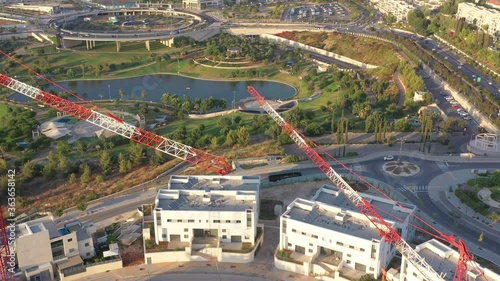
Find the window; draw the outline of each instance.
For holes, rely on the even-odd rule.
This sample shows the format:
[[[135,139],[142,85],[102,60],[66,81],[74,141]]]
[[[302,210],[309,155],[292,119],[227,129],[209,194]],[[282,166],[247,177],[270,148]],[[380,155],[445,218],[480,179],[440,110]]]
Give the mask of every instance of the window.
[[[346,261],[347,264],[351,264],[351,261],[349,260]]]
[[[73,249],[72,247],[70,250],[69,248],[69,253],[71,253],[75,251],[74,247]]]
[[[222,238],[223,239],[227,239],[227,235],[223,235]]]
[[[89,243],[85,243],[85,247],[88,247],[89,245]]]
[[[88,252],[87,251],[86,256],[90,256],[90,252]]]
[[[162,238],[165,239],[167,238],[167,235],[166,234],[162,234]]]
[[[185,239],[189,238],[189,235],[185,234],[187,235],[184,235],[184,238],[187,238]]]
[[[288,247],[292,247],[292,244],[290,243],[287,244]]]
[[[172,222],[172,220],[171,219],[167,219],[167,222]]]
[[[214,223],[220,223],[220,220],[213,220]]]
[[[341,242],[336,242],[337,245],[342,246],[343,246],[343,243]],[[331,240],[330,239],[330,241],[331,241]]]
[[[190,230],[188,228],[184,228],[184,232],[188,232]]]
[[[418,277],[416,273],[414,272],[413,271],[413,276],[416,277]]]
[[[222,232],[225,233],[226,231],[226,229],[222,229]]]
[[[224,221],[227,223],[231,223],[231,221],[229,220]]]
[[[369,267],[370,272],[371,271],[374,271],[374,267]]]
[[[72,238],[70,238],[66,241],[68,242],[72,242]]]
[[[247,234],[244,238],[245,240],[249,240],[250,238]]]
[[[183,222],[183,220],[182,219],[178,219],[177,222]]]
[[[351,257],[351,254],[347,254],[347,257]]]
[[[360,248],[361,253],[362,252],[365,252],[365,249],[364,248]]]
[[[292,232],[295,233],[296,233],[296,229],[292,229]]]
[[[354,249],[354,246],[353,245],[349,245],[350,250],[351,249]]]
[[[191,219],[187,221],[190,223],[194,223],[194,221],[195,220]],[[200,222],[201,222],[201,221],[200,220]]]
[[[311,243],[309,243],[309,246],[313,246],[313,244]]]
[[[311,253],[314,251],[311,249],[309,249],[308,252]]]
[[[316,235],[312,235],[312,238],[318,239],[318,236]]]
[[[241,223],[241,220],[236,220],[236,223]]]

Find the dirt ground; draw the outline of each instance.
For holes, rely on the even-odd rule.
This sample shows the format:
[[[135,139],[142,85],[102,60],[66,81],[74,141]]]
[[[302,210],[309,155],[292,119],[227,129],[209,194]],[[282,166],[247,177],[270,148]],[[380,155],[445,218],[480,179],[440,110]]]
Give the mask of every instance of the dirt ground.
[[[143,247],[142,238],[141,238],[137,240],[131,245],[123,249],[121,253],[123,265],[124,267],[136,265],[144,264],[144,251]]]

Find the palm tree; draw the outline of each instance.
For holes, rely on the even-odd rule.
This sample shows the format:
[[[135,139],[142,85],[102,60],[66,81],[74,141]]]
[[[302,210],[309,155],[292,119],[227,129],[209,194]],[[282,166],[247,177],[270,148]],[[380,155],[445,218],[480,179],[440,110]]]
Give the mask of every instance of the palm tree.
[[[125,94],[125,90],[123,89],[119,89],[119,94],[121,98],[119,99],[123,99],[123,98]]]
[[[166,108],[168,101],[169,103],[170,99],[171,95],[168,93],[163,93],[162,98],[161,96],[161,101],[165,106]]]

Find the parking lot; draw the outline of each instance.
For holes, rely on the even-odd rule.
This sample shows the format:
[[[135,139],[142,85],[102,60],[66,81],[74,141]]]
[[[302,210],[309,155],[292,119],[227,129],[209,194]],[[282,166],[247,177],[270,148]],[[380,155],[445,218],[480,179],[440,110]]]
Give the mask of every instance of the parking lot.
[[[311,5],[306,5],[295,7],[285,9],[281,17],[281,21],[292,22],[322,23],[332,23],[342,21],[346,21],[350,19],[350,14],[348,10],[341,5],[337,3],[323,3],[325,4]]]

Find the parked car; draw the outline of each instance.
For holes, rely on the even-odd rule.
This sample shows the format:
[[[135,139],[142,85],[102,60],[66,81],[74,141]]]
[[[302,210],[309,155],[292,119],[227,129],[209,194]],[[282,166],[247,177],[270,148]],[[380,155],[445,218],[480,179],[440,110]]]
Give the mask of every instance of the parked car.
[[[455,104],[451,106],[453,107],[451,108],[459,109],[457,108],[461,108],[461,106],[457,104]]]
[[[463,119],[466,120],[471,120],[473,119],[469,116],[463,116]]]
[[[392,155],[388,155],[383,157],[384,161],[390,161],[394,160],[394,156]]]

